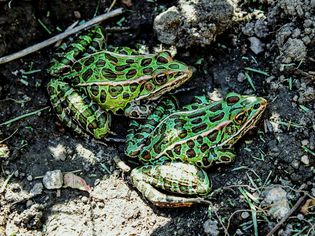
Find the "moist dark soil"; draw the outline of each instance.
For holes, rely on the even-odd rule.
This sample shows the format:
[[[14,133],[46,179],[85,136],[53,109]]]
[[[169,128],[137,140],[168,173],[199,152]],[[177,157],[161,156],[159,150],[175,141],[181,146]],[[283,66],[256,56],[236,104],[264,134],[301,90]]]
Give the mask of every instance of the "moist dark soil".
[[[254,94],[268,99],[268,106],[260,122],[235,145],[236,161],[228,165],[214,167],[207,171],[213,182],[213,191],[209,198],[213,205],[196,205],[189,208],[167,209],[156,207],[146,201],[130,183],[129,175],[121,171],[113,160],[116,155],[127,162],[123,152],[124,144],[108,142],[104,144],[79,136],[61,124],[51,107],[46,87],[51,77],[46,71],[56,47],[50,46],[32,54],[0,66],[0,147],[7,146],[10,152],[8,156],[0,156],[0,235],[225,235],[254,235],[256,222],[259,235],[266,235],[281,220],[269,212],[271,205],[263,205],[265,190],[277,187],[286,191],[285,201],[291,209],[300,197],[305,196],[305,200],[314,198],[315,190],[314,172],[315,156],[314,87],[315,55],[314,44],[308,44],[306,58],[293,68],[282,68],[277,64],[279,50],[274,47],[267,47],[264,52],[257,55],[250,50],[248,36],[242,33],[242,27],[249,22],[238,23],[222,34],[211,45],[177,49],[176,58],[196,68],[193,78],[183,86],[184,90],[175,94],[182,104],[188,104],[195,95],[217,95],[222,96],[231,91],[243,94]],[[0,0],[0,56],[10,54],[42,41],[63,31],[75,21],[87,20],[107,11],[110,3],[106,1],[41,1],[12,1]],[[129,27],[116,31],[108,30],[107,45],[137,47],[144,44],[151,51],[160,46],[153,29],[153,19],[160,13],[176,3],[176,1],[117,1],[113,8],[124,7],[125,13],[100,24],[106,28]],[[42,175],[51,170],[60,170],[64,173],[73,171],[94,188],[93,194],[70,188],[54,190],[43,189],[41,193],[32,198],[27,196],[36,183],[42,183]],[[277,231],[277,235],[290,235],[297,232],[303,235],[314,235],[314,209],[309,208],[309,214],[299,212],[304,200]],[[114,119],[113,128],[119,138],[125,138],[129,118],[119,117]],[[245,1],[244,10],[250,11],[255,8],[265,11],[272,7],[263,1]],[[5,125],[3,123],[12,119],[46,107],[43,111]],[[281,28],[284,20],[275,14],[273,29]],[[265,44],[272,45],[275,36],[271,34],[263,40]],[[249,67],[264,71],[267,75],[245,70]],[[254,88],[245,76],[245,71],[251,77]]]

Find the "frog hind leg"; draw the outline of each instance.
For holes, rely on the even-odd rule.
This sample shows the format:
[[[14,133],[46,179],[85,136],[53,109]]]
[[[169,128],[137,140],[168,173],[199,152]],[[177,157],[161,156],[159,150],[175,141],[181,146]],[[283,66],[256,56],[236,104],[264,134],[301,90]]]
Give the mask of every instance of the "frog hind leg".
[[[49,69],[49,73],[53,75],[57,75],[63,73],[69,72],[73,63],[78,59],[76,58],[81,58],[88,55],[104,49],[106,48],[106,41],[104,32],[102,27],[96,26],[85,33],[75,38],[74,42],[70,44],[67,42],[58,47],[51,62],[51,65]]]
[[[156,127],[159,122],[165,117],[171,114],[177,107],[177,102],[175,98],[171,96],[165,97],[159,102],[159,106],[156,106],[152,113],[148,116],[142,125],[139,120],[131,120],[126,139],[126,143],[125,154],[130,157],[136,158],[140,152],[144,145],[147,139],[150,134]],[[142,109],[138,107],[137,109]],[[130,110],[130,111],[132,115],[132,111]]]
[[[205,171],[193,165],[180,162],[167,162],[169,163],[154,165],[149,165],[133,169],[131,173],[131,179],[133,184],[143,195],[143,196],[153,204],[162,207],[183,207],[190,206],[197,203],[210,204],[210,202],[198,196],[203,196],[208,194],[211,190],[211,183]]]
[[[52,105],[60,120],[67,126],[75,131],[80,134],[84,134],[88,133],[92,135],[97,139],[102,139],[109,131],[110,119],[110,115],[101,109],[95,102],[91,101],[88,97],[83,94],[81,94],[70,86],[69,84],[63,81],[57,80],[51,80],[48,84],[48,91]]]

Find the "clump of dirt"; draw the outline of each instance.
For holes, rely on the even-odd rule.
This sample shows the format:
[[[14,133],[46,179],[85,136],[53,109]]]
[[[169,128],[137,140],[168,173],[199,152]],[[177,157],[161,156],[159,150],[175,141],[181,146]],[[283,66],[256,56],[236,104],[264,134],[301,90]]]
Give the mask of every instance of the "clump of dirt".
[[[180,0],[177,6],[173,6],[157,16],[154,21],[154,25],[153,25],[159,41],[166,44],[175,45],[179,47],[189,47],[195,45],[201,45],[203,46],[211,44],[217,37],[232,25],[236,4],[235,2],[229,0],[227,1],[212,1],[210,2],[206,0],[198,1]]]

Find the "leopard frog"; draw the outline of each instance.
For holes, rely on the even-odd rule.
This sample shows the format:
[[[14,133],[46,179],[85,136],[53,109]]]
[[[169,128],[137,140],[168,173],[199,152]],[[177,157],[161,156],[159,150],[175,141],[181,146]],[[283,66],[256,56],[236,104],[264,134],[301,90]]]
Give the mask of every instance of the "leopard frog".
[[[229,93],[224,99],[214,102],[203,96],[195,98],[193,103],[185,106],[181,109],[177,109],[176,104],[173,98],[164,98],[161,103],[147,119],[140,125],[140,121],[132,120],[127,136],[126,155],[132,158],[136,158],[142,162],[143,166],[133,169],[131,173],[131,179],[134,186],[150,201],[157,206],[170,207],[176,207],[189,206],[194,203],[208,203],[200,197],[207,195],[211,190],[211,183],[204,169],[208,168],[216,163],[228,163],[234,160],[233,146],[249,129],[253,128],[267,106],[267,101],[261,97],[240,95],[235,93]]]
[[[152,106],[151,101],[156,100],[162,95],[169,91],[178,87],[188,80],[192,74],[191,68],[181,62],[174,60],[171,56],[169,52],[165,51],[154,54],[139,55],[135,51],[128,48],[119,48],[105,49],[105,42],[104,35],[100,27],[96,27],[84,35],[79,36],[73,43],[68,46],[64,44],[56,52],[49,71],[54,77],[48,84],[48,91],[51,102],[57,115],[64,124],[81,134],[89,134],[100,140],[109,133],[111,117],[110,113],[124,115],[133,118],[141,118],[145,117],[150,113]]]

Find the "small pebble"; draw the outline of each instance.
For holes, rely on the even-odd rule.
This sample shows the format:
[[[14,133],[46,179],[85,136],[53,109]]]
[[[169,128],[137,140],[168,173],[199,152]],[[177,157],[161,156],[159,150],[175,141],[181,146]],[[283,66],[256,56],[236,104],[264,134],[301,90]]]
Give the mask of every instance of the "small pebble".
[[[310,142],[306,139],[302,140],[301,142],[303,146],[307,146],[309,143]]]
[[[298,169],[299,168],[299,164],[300,164],[298,160],[294,160],[291,164],[291,165],[294,169]]]
[[[298,214],[297,217],[299,220],[303,220],[304,219],[304,215],[302,214]]]
[[[62,170],[55,170],[51,171],[48,171],[43,178],[43,182],[44,186],[48,189],[58,189],[62,187],[63,183],[63,175],[61,171]]]
[[[17,177],[19,176],[19,171],[17,169],[14,173],[14,176]]]
[[[251,42],[249,43],[251,43],[250,48],[256,55],[259,54],[259,53],[264,51],[264,44],[260,41],[261,40],[255,37],[251,37],[247,39]]]
[[[84,195],[81,199],[83,203],[86,203],[84,204],[88,203],[88,198],[85,196]]]
[[[237,81],[239,82],[243,82],[245,79],[245,74],[241,72],[240,72],[237,77]]]
[[[306,165],[309,165],[309,159],[307,155],[303,155],[301,158],[301,162]]]
[[[74,16],[78,19],[82,18],[81,17],[81,13],[78,11],[74,11]]]
[[[210,219],[206,220],[208,221],[205,221],[203,225],[204,231],[206,234],[207,235],[215,236],[219,235],[218,224],[218,222]]]
[[[246,219],[251,215],[246,211],[241,213],[241,217],[244,219]]]
[[[33,205],[33,201],[31,200],[27,200],[26,205],[27,209],[28,208]]]
[[[315,188],[312,188],[311,191],[313,197],[315,197]]]
[[[32,197],[35,196],[42,194],[43,188],[43,184],[41,183],[36,183],[30,191],[30,194]]]
[[[32,181],[33,179],[32,175],[28,175],[27,178],[28,181]]]

